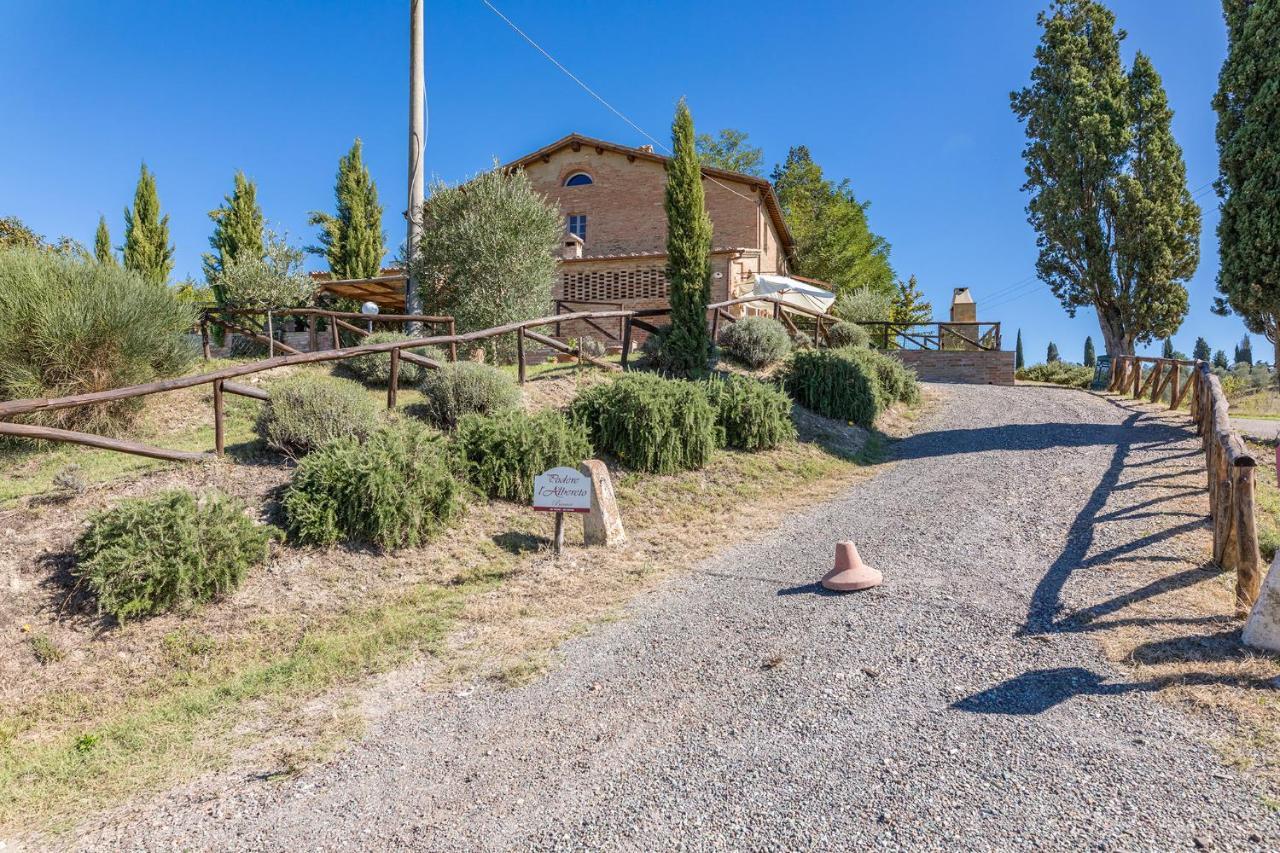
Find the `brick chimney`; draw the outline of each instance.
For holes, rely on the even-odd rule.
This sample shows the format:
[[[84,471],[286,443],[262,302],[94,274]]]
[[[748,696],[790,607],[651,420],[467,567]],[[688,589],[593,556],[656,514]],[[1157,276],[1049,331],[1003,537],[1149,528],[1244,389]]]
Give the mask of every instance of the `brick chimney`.
[[[562,258],[567,260],[572,259],[579,259],[583,257],[584,242],[580,237],[574,234],[566,232],[562,245]]]
[[[654,153],[654,145],[650,144],[639,145],[638,150],[648,153]]]
[[[958,323],[962,322],[969,323],[976,322],[976,304],[968,287],[954,288],[950,312],[950,321]]]

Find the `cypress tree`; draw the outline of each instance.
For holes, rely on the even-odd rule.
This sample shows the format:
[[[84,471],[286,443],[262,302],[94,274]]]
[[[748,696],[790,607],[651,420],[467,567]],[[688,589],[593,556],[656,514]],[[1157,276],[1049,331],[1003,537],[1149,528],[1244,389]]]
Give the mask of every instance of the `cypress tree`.
[[[1212,359],[1212,363],[1213,367],[1225,370],[1230,368],[1224,351],[1220,349],[1215,352]]]
[[[705,206],[700,163],[696,149],[693,120],[683,97],[678,104],[672,126],[672,158],[668,161],[664,204],[668,224],[667,247],[667,264],[671,309],[671,325],[663,345],[664,360],[678,375],[699,376],[705,373],[710,350],[710,341],[706,320],[707,306],[710,300],[712,225]]]
[[[1280,365],[1280,251],[1280,220],[1275,200],[1280,197],[1280,35],[1280,3],[1275,0],[1224,0],[1223,4],[1228,33],[1228,53],[1221,70],[1213,105],[1218,114],[1219,176],[1216,187],[1222,202],[1218,229],[1220,258],[1217,286],[1222,296],[1215,300],[1215,312],[1223,314],[1233,311],[1243,318],[1248,331],[1265,335],[1274,345],[1276,364]]]
[[[1171,338],[1167,337],[1163,341],[1162,354],[1162,358],[1170,359],[1174,357],[1174,349]]]
[[[1252,366],[1253,360],[1251,345],[1251,340],[1246,333],[1243,337],[1236,351],[1236,363],[1243,363]]]
[[[1015,369],[1022,369],[1025,365],[1023,350],[1023,346],[1021,334],[1021,330],[1019,328],[1016,337],[1015,362]]]
[[[1208,362],[1211,357],[1211,352],[1210,347],[1207,342],[1203,337],[1198,337],[1193,350],[1193,358],[1200,361]]]
[[[1172,113],[1159,77],[1149,59],[1139,51],[1127,73],[1120,58],[1120,40],[1114,15],[1097,0],[1057,0],[1038,18],[1043,30],[1030,86],[1012,95],[1013,111],[1026,126],[1027,144],[1023,150],[1029,194],[1028,221],[1036,229],[1040,250],[1036,269],[1071,317],[1083,305],[1095,308],[1108,355],[1134,354],[1134,346],[1175,332],[1188,310],[1187,282],[1199,263],[1200,211],[1188,192],[1182,152],[1171,132]]]
[[[111,265],[118,265],[112,250],[108,226],[105,217],[100,215],[99,221],[95,235],[94,252],[95,259],[100,263]]]
[[[161,216],[155,177],[143,162],[135,192],[134,207],[125,209],[124,266],[156,284],[165,284],[174,265],[173,257],[174,249],[169,240],[168,215]]]
[[[1052,363],[1060,361],[1060,357],[1058,349],[1055,343],[1051,341],[1048,345],[1046,356],[1046,363]]]
[[[1094,367],[1096,364],[1096,357],[1095,348],[1091,336],[1087,336],[1084,346],[1083,364],[1088,367]]]
[[[382,228],[382,208],[379,202],[376,185],[362,159],[362,141],[357,137],[348,153],[340,159],[335,185],[336,215],[313,210],[308,224],[320,226],[319,245],[308,247],[308,251],[326,257],[332,274],[340,279],[369,278],[378,275],[386,251],[385,238]]]
[[[263,234],[264,220],[262,211],[256,199],[256,184],[245,176],[243,172],[237,171],[234,177],[234,187],[232,193],[224,197],[224,204],[207,214],[214,223],[214,230],[208,241],[213,252],[203,255],[202,263],[206,280],[212,284],[228,264],[240,258],[262,258],[265,253]]]

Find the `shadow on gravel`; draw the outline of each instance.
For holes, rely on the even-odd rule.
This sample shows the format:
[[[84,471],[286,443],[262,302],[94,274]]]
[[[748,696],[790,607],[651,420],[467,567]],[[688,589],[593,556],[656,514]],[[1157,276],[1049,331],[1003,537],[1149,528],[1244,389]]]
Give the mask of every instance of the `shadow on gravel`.
[[[1076,696],[1109,696],[1158,691],[1175,684],[1201,686],[1232,686],[1259,689],[1275,689],[1270,680],[1243,676],[1194,673],[1178,677],[1160,678],[1142,682],[1125,682],[1107,683],[1105,677],[1081,667],[1063,667],[1029,671],[952,703],[951,709],[969,713],[1015,715],[1038,715]]]
[[[894,459],[916,459],[951,455],[997,451],[1034,451],[1102,445],[1113,445],[1127,453],[1131,448],[1148,449],[1184,440],[1188,434],[1183,430],[1165,425],[1152,425],[1153,431],[1159,434],[1145,435],[1135,443],[1133,426],[1141,415],[1136,413],[1119,425],[1069,423],[1015,424],[996,427],[944,430],[919,433],[898,441],[889,452]]]

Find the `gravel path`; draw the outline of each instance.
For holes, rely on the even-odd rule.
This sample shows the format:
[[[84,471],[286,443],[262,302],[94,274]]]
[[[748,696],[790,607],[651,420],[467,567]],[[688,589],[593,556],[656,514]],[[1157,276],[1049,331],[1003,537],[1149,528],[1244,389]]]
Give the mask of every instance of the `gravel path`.
[[[740,546],[634,603],[625,619],[565,644],[559,667],[526,688],[428,696],[378,722],[365,740],[339,757],[288,782],[249,782],[211,802],[175,795],[160,799],[141,817],[80,839],[92,847],[297,849],[948,849],[1274,849],[1280,845],[1280,819],[1245,775],[1224,768],[1204,743],[1211,735],[1196,719],[1152,698],[1106,664],[1088,634],[1070,629],[1072,614],[1108,612],[1124,585],[1087,566],[1101,558],[1144,557],[1182,546],[1174,533],[1202,528],[1202,520],[1151,509],[1168,493],[1166,481],[1198,465],[1190,433],[1087,394],[1056,389],[945,386],[945,403],[893,451],[901,460],[836,500],[789,520],[766,543]],[[835,539],[855,538],[865,558],[886,573],[883,588],[844,597],[823,594],[812,583],[829,567]]]
[[[1230,419],[1232,427],[1246,437],[1266,441],[1273,441],[1280,438],[1280,420],[1274,419],[1241,417],[1232,415]]]

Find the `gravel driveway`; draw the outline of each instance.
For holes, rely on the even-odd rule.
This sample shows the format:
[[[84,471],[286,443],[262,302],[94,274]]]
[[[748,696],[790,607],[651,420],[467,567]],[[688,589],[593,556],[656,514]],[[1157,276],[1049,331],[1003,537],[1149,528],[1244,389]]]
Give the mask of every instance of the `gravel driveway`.
[[[429,695],[379,721],[361,743],[328,763],[285,782],[247,782],[211,801],[180,794],[161,798],[142,815],[80,839],[90,847],[299,849],[941,849],[1277,849],[1280,820],[1247,776],[1220,765],[1201,721],[1151,697],[1107,665],[1086,633],[1069,630],[1073,613],[1101,611],[1126,590],[1106,573],[1087,568],[1100,555],[1142,557],[1180,546],[1174,533],[1202,528],[1202,519],[1147,510],[1165,495],[1160,480],[1198,465],[1192,435],[1094,396],[1060,389],[936,386],[945,402],[893,451],[900,460],[838,499],[785,522],[766,542],[737,547],[637,601],[622,620],[565,644],[558,667],[529,687]],[[813,583],[830,565],[834,541],[848,536],[887,578],[881,589],[847,596],[824,595]]]

